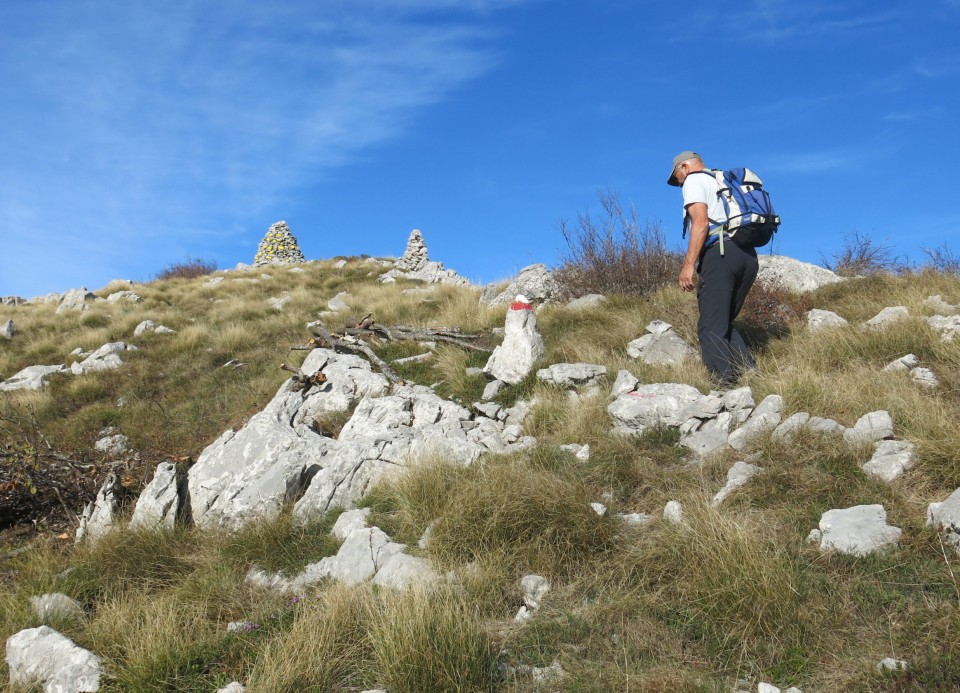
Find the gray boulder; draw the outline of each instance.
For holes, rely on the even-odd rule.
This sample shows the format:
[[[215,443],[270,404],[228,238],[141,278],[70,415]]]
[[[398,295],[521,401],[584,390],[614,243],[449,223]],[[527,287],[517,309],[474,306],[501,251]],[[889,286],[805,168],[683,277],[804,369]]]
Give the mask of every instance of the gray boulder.
[[[916,449],[914,444],[905,441],[887,440],[882,440],[876,443],[874,453],[870,460],[865,463],[862,468],[868,474],[888,482],[892,482],[898,478],[906,471],[914,466]]]
[[[607,409],[614,422],[614,432],[624,434],[641,433],[650,428],[656,428],[660,426],[679,426],[690,419],[710,419],[717,415],[723,407],[723,401],[719,397],[701,394],[697,389],[685,384],[665,383],[639,385],[635,390],[619,397],[610,404]]]
[[[566,388],[597,387],[599,383],[607,374],[607,367],[600,365],[581,363],[559,363],[537,371],[537,378],[549,384],[559,387]]]
[[[936,527],[942,531],[944,542],[953,547],[956,552],[960,555],[960,488],[957,488],[944,502],[936,502],[929,504],[927,511],[927,525]]]
[[[809,413],[805,412],[797,412],[790,416],[779,424],[773,432],[773,437],[782,440],[789,440],[797,432],[805,427],[811,418]]]
[[[893,420],[888,412],[883,409],[863,415],[853,427],[844,431],[844,441],[849,444],[872,443],[883,439],[894,438]]]
[[[349,298],[350,294],[347,292],[339,292],[338,294],[328,301],[327,305],[329,310],[334,311],[340,311],[348,309],[349,306],[345,299]]]
[[[378,587],[405,590],[413,588],[429,588],[439,583],[442,579],[441,575],[434,569],[432,563],[426,558],[411,556],[402,552],[398,552],[387,558],[378,569],[372,580],[372,584]]]
[[[857,556],[864,556],[877,551],[882,551],[898,545],[902,530],[886,524],[886,511],[881,504],[855,506],[844,509],[832,509],[823,514],[819,523],[819,529],[811,532],[810,540],[819,540],[821,552],[833,550]]]
[[[923,305],[940,315],[949,315],[955,313],[958,309],[957,305],[950,304],[943,300],[942,295],[932,295],[925,300]]]
[[[727,475],[727,481],[725,485],[714,497],[710,504],[715,507],[718,506],[735,491],[745,485],[757,474],[762,471],[761,467],[742,461],[738,461],[732,466]]]
[[[83,617],[84,613],[80,604],[75,600],[61,593],[48,593],[40,596],[32,596],[30,600],[32,609],[39,620],[45,624],[51,621],[78,619]]]
[[[621,369],[618,373],[612,388],[610,396],[614,399],[633,391],[639,384],[639,379],[634,376],[629,370]]]
[[[112,342],[103,345],[81,361],[75,362],[71,365],[71,372],[77,375],[86,373],[117,369],[123,364],[119,354],[129,350],[137,350],[136,346],[120,342]]]
[[[175,524],[176,518],[180,505],[181,494],[180,481],[177,477],[176,466],[170,462],[163,462],[158,465],[152,480],[141,493],[137,501],[129,527],[134,530],[141,530],[172,529]]]
[[[122,290],[109,294],[106,299],[107,302],[113,304],[123,301],[131,303],[141,303],[144,299],[133,291],[127,290]]]
[[[101,661],[96,655],[76,645],[73,641],[46,625],[21,631],[6,640],[6,661],[11,685],[24,687],[40,685],[46,693],[77,693],[98,691],[102,674]]]
[[[886,371],[907,371],[919,365],[919,358],[914,354],[910,353],[891,362],[886,365],[883,370]]]
[[[960,316],[947,316],[937,315],[926,318],[926,322],[930,327],[940,333],[942,342],[951,342],[960,332]]]
[[[654,320],[646,326],[647,334],[628,343],[626,349],[628,355],[651,365],[677,365],[689,358],[696,356],[696,351],[672,330],[672,325],[660,320]]]
[[[116,503],[116,496],[120,481],[114,473],[110,473],[99,490],[94,500],[87,504],[81,516],[74,543],[85,541],[97,542],[113,528]]]
[[[0,391],[29,390],[36,390],[41,388],[47,384],[47,378],[52,374],[56,373],[69,372],[64,365],[48,366],[37,365],[25,368],[9,378],[0,383]]]
[[[730,434],[728,443],[737,450],[742,451],[748,447],[751,439],[766,432],[774,430],[781,423],[783,404],[783,398],[778,395],[768,395],[753,411],[745,423]]]
[[[907,307],[903,306],[896,306],[894,307],[887,307],[883,309],[875,316],[864,323],[864,327],[872,329],[882,329],[886,327],[909,317],[909,311]]]
[[[367,520],[372,512],[370,508],[363,508],[347,510],[339,515],[331,531],[332,535],[341,541],[345,541],[346,539],[354,530],[367,528]]]
[[[11,318],[3,323],[0,327],[0,337],[7,339],[12,339],[14,335],[14,322]]]
[[[98,297],[84,287],[77,289],[71,289],[66,292],[60,297],[59,304],[55,312],[57,314],[72,310],[79,311],[84,311],[89,309],[89,303],[98,301]]]
[[[483,369],[484,373],[508,384],[517,384],[529,374],[535,363],[545,356],[544,340],[537,330],[535,311],[525,308],[511,309],[507,311],[505,323],[505,333],[503,342],[495,348]]]
[[[765,286],[782,288],[797,293],[814,291],[826,285],[845,281],[845,278],[838,276],[830,270],[785,256],[762,253],[759,257],[759,269],[756,281]]]
[[[568,301],[567,308],[573,310],[592,310],[601,306],[608,300],[607,297],[600,294],[590,294]]]
[[[21,305],[27,303],[27,300],[19,296],[4,296],[0,298],[0,305],[13,305],[11,306]]]
[[[912,369],[909,373],[911,380],[922,387],[933,389],[939,387],[940,383],[938,379],[932,370],[927,368],[918,367]]]
[[[552,273],[542,264],[535,264],[523,268],[517,277],[512,280],[505,287],[501,285],[489,285],[483,290],[480,300],[480,304],[490,306],[511,304],[517,294],[521,294],[538,303],[549,303],[558,301],[562,292],[559,284]]]
[[[812,309],[806,313],[807,326],[811,330],[816,330],[826,328],[848,325],[848,321],[832,311],[817,309]]]

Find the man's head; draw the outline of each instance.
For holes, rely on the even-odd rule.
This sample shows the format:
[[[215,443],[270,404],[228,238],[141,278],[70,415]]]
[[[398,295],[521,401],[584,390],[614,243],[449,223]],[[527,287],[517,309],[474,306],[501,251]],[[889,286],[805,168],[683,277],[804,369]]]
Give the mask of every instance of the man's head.
[[[677,187],[682,186],[684,180],[689,172],[694,171],[702,170],[704,166],[701,156],[694,151],[686,150],[674,157],[672,170],[667,182],[669,185]]]

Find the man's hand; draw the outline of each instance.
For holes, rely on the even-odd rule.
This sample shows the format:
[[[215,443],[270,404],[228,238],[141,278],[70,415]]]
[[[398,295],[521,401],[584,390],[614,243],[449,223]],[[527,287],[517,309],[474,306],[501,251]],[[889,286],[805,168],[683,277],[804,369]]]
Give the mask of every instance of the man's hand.
[[[679,285],[682,290],[689,292],[694,290],[696,286],[696,283],[694,279],[695,271],[693,264],[684,263],[679,276]]]

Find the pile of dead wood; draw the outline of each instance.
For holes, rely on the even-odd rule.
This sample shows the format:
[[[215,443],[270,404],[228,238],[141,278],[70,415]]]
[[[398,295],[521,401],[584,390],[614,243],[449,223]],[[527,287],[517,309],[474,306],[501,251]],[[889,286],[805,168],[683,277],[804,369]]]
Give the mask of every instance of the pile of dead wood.
[[[469,351],[490,353],[490,349],[477,343],[481,335],[465,333],[454,327],[417,327],[405,325],[386,326],[377,324],[370,313],[361,319],[346,326],[339,331],[331,332],[317,322],[311,326],[312,337],[307,345],[293,346],[292,350],[307,350],[319,347],[331,348],[339,352],[361,353],[393,383],[404,384],[404,380],[382,359],[374,351],[368,344],[399,341],[412,341],[424,343],[450,343]],[[318,383],[314,383],[300,371],[282,363],[281,368],[293,372],[295,387],[302,389]]]

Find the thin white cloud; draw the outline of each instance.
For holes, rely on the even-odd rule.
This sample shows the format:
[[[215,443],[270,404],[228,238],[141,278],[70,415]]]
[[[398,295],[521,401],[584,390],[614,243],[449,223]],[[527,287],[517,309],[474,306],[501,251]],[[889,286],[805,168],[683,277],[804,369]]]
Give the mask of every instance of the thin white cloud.
[[[768,157],[764,165],[764,170],[780,173],[801,174],[819,173],[850,168],[855,160],[853,155],[845,152],[837,151],[822,151],[818,152],[786,153]]]
[[[0,24],[11,32],[0,45],[0,105],[6,119],[0,137],[0,229],[31,228],[33,244],[5,240],[0,266],[1,293],[15,289],[18,281],[36,280],[36,269],[25,269],[55,248],[70,246],[74,256],[89,265],[122,260],[124,253],[174,250],[180,233],[214,237],[231,232],[213,219],[242,219],[264,208],[293,186],[318,179],[404,132],[418,113],[499,64],[492,35],[482,16],[520,0],[390,0],[386,2],[233,2],[224,5],[175,1],[158,5],[135,3],[121,5],[103,0],[81,3],[59,2],[5,5],[0,11]],[[48,280],[65,288],[83,273],[59,266],[70,278]],[[424,13],[441,13],[424,20]]]

